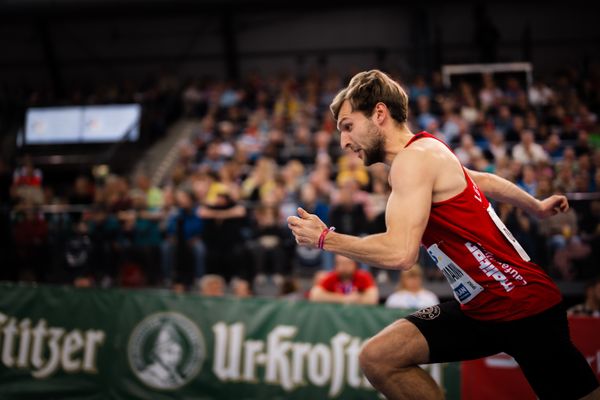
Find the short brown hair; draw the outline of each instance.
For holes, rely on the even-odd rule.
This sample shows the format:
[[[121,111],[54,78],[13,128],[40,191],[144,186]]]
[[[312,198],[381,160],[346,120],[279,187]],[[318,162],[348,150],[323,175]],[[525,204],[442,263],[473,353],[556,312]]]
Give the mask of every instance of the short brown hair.
[[[360,72],[353,77],[348,86],[340,91],[336,96],[330,106],[331,111],[337,121],[341,107],[345,100],[349,101],[353,111],[357,110],[360,111],[368,117],[372,115],[374,109],[377,103],[382,102],[387,106],[393,119],[399,123],[403,123],[407,121],[408,103],[408,97],[403,88],[386,74],[379,70],[374,69],[369,71]]]

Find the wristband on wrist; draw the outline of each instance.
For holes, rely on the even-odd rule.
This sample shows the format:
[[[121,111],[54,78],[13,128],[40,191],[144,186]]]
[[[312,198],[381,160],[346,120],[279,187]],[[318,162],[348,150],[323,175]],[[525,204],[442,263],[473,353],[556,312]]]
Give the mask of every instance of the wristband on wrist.
[[[334,231],[336,229],[333,226],[328,228],[323,229],[323,230],[318,240],[318,248],[322,250],[323,250],[326,236],[330,231]]]

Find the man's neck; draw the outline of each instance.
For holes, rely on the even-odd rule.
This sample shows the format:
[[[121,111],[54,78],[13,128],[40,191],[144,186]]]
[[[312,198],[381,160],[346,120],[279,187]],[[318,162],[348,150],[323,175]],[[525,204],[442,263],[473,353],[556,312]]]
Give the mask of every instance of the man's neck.
[[[414,135],[410,130],[406,124],[400,124],[391,126],[390,133],[386,135],[386,151],[385,164],[390,166],[398,153],[402,151]]]

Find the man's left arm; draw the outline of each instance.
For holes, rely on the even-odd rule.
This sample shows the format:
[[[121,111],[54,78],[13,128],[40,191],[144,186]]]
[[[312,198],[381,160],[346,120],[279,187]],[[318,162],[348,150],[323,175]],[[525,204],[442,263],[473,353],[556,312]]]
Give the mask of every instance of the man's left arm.
[[[493,174],[474,171],[466,169],[469,175],[486,196],[497,201],[509,203],[539,218],[543,218],[554,215],[560,212],[566,212],[569,208],[568,200],[564,195],[553,195],[543,200],[538,200],[523,190],[513,183],[497,175]]]

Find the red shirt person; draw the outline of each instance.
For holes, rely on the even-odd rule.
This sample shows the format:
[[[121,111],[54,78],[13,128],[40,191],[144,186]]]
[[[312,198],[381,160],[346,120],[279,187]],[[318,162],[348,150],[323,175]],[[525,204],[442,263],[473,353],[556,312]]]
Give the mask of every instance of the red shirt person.
[[[311,290],[309,294],[309,300],[319,302],[330,302],[348,304],[377,304],[379,299],[379,292],[371,274],[358,268],[357,263],[351,259],[341,255],[336,255],[334,271],[329,273],[316,285]]]

